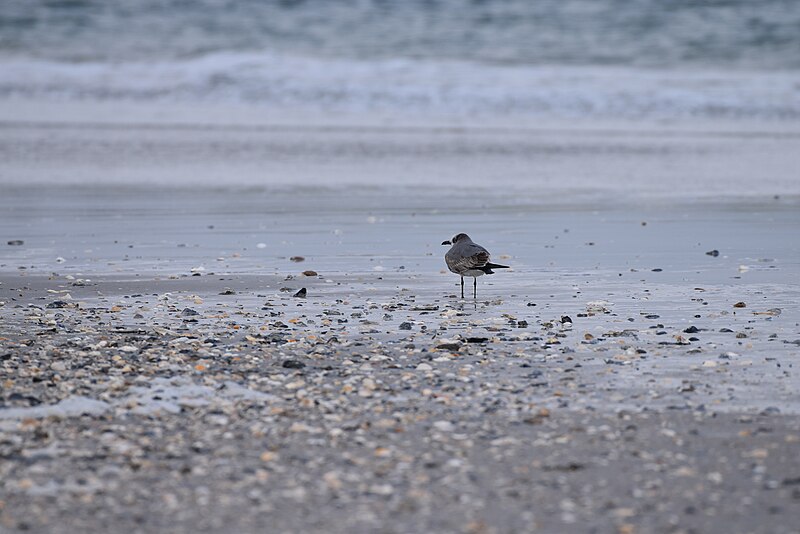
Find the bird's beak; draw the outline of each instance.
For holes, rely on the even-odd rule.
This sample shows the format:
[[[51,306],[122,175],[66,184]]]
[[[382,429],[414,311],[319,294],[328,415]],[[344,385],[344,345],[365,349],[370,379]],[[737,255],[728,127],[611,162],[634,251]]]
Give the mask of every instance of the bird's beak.
[[[450,245],[452,244],[451,241],[447,240],[441,243],[441,245]]]

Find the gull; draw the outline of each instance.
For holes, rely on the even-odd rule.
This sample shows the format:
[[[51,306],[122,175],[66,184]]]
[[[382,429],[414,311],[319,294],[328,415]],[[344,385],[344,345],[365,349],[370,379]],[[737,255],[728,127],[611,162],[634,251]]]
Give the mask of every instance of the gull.
[[[461,277],[461,297],[464,298],[464,276],[470,276],[474,278],[473,288],[474,298],[477,298],[477,277],[486,274],[494,274],[492,269],[509,268],[508,266],[490,263],[490,253],[483,247],[473,242],[471,238],[465,233],[459,233],[450,240],[443,241],[441,245],[452,245],[444,257],[449,270]]]

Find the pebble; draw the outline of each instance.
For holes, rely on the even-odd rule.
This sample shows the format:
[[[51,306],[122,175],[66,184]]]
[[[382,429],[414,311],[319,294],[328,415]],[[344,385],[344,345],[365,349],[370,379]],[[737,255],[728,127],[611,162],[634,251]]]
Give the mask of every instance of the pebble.
[[[10,240],[6,243],[10,246],[22,246],[24,243],[24,241],[22,240]]]

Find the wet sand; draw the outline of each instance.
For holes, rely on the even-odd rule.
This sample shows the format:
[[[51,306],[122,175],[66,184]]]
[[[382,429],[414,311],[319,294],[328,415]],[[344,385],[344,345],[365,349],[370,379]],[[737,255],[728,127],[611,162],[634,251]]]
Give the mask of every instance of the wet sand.
[[[59,128],[35,128],[37,142],[14,144],[25,126],[4,129],[2,147],[15,155],[0,202],[0,289],[2,402],[0,420],[0,524],[5,530],[42,532],[105,531],[454,532],[796,532],[799,521],[800,382],[795,368],[800,350],[799,205],[790,175],[770,174],[755,194],[736,186],[718,197],[727,151],[696,154],[711,177],[694,195],[668,189],[692,180],[600,181],[597,188],[571,171],[606,164],[600,173],[620,176],[670,163],[691,166],[686,154],[640,149],[626,139],[627,151],[589,150],[582,136],[563,135],[568,157],[518,150],[486,156],[508,188],[433,187],[382,179],[366,188],[369,173],[402,161],[418,162],[410,171],[434,165],[438,156],[402,149],[385,139],[378,167],[360,165],[359,151],[309,161],[304,152],[279,152],[274,144],[241,154],[226,146],[225,172],[244,177],[226,187],[137,187],[135,176],[151,182],[196,168],[219,152],[209,132],[183,137],[188,150],[151,152],[149,137],[180,136],[177,132],[120,131],[124,139],[104,146],[96,129],[88,129],[97,158],[83,161]],[[478,280],[478,300],[458,298],[458,278],[444,270],[441,241],[466,230],[512,270]],[[273,174],[274,162],[301,182],[254,185],[260,162]],[[526,182],[524,163],[544,159],[555,169],[552,181]],[[124,147],[112,184],[98,184],[103,160]],[[349,185],[333,188],[311,170],[353,177]],[[301,139],[313,147],[325,146],[342,132]],[[787,159],[792,136],[767,142]],[[29,164],[19,146],[36,146]],[[669,141],[688,148],[691,135]],[[474,138],[461,151],[474,154]]]

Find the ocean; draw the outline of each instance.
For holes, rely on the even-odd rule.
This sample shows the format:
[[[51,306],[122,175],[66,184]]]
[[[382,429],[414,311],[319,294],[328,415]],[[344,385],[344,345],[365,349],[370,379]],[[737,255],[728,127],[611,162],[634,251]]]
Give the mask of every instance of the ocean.
[[[473,117],[485,116],[655,118],[716,117],[800,121],[800,2],[793,0],[404,0],[295,1],[153,0],[4,0],[0,6],[0,99],[35,98],[88,101],[203,102],[246,104],[272,109],[430,114]]]

